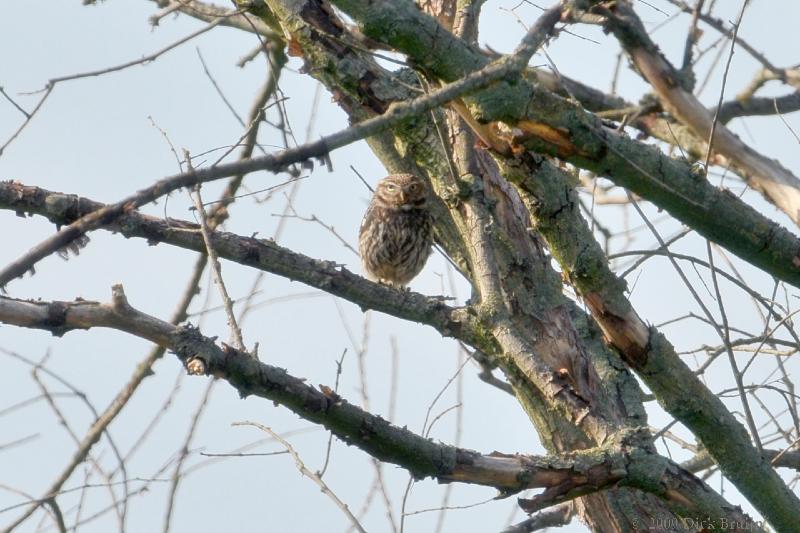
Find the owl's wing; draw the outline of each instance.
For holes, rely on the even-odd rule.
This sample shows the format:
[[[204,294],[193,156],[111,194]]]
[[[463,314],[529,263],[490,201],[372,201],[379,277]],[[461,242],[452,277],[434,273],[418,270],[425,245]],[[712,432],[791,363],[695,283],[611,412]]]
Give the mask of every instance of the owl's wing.
[[[371,202],[368,207],[362,219],[359,229],[359,236],[363,233],[366,227],[370,224],[373,217],[375,209],[373,203]]]

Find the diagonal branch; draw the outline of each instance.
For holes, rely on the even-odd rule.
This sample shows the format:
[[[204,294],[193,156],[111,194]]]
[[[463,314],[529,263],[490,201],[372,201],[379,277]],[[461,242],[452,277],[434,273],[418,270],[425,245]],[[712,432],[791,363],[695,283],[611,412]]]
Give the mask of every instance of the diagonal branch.
[[[736,118],[748,116],[770,116],[780,114],[786,114],[800,110],[800,93],[793,92],[779,97],[752,97],[745,99],[736,99],[723,103],[718,112],[719,122],[725,124]]]
[[[219,346],[191,325],[176,326],[136,310],[128,302],[120,284],[112,287],[112,302],[107,304],[82,300],[67,302],[29,301],[0,297],[0,322],[29,328],[42,329],[59,336],[76,329],[108,327],[147,339],[175,352],[179,359],[195,374],[198,370],[226,381],[244,397],[255,395],[281,404],[305,419],[324,426],[345,442],[356,446],[379,460],[400,465],[417,478],[434,477],[441,483],[458,482],[495,487],[505,495],[531,488],[546,488],[543,493],[521,503],[529,513],[619,484],[634,487],[657,495],[694,516],[699,516],[721,504],[721,498],[699,480],[667,459],[653,453],[648,432],[623,430],[609,438],[603,446],[555,457],[540,457],[494,453],[485,455],[466,449],[433,442],[406,429],[398,427],[349,403],[327,387],[314,388],[282,369],[262,363],[247,353],[226,345]],[[734,509],[726,517],[714,518],[715,522],[734,519],[756,525],[750,518]]]
[[[459,97],[463,94],[479,89],[521,70],[543,39],[548,28],[544,27],[538,32],[529,34],[515,55],[507,56],[433,92],[406,102],[394,103],[380,116],[374,117],[318,140],[262,157],[190,171],[161,179],[152,185],[118,202],[83,216],[36,246],[0,271],[0,288],[31,269],[37,262],[63,248],[90,231],[111,223],[124,213],[133,210],[173,191],[228,176],[241,175],[261,170],[279,172],[291,164],[314,158],[326,157],[330,151],[381,132],[408,118],[431,110]],[[551,28],[556,23],[559,12],[553,11],[548,20]]]
[[[771,202],[788,215],[795,224],[800,224],[800,180],[777,162],[764,156],[746,144],[737,136],[713,117],[697,98],[680,84],[680,76],[653,43],[633,9],[625,2],[618,2],[613,9],[603,9],[602,14],[607,15],[606,28],[614,33],[642,75],[656,91],[664,106],[671,114],[689,126],[696,135],[704,139],[711,139],[710,144],[717,153],[725,157],[738,174],[742,175],[750,186],[759,191]]]
[[[762,217],[742,202],[728,202],[732,195],[723,193],[698,176],[693,176],[690,167],[607,129],[597,118],[535,86],[517,82],[497,85],[464,99],[468,110],[475,118],[469,123],[487,136],[499,120],[516,126],[516,130],[500,130],[499,137],[518,150],[499,151],[506,158],[511,151],[519,158],[528,157],[534,170],[542,159],[522,153],[518,148],[525,146],[554,153],[583,167],[593,168],[615,180],[625,177],[626,185],[633,183],[651,199],[672,195],[668,210],[700,231],[714,229],[714,239],[724,240],[726,245],[747,253],[750,260],[769,271],[789,267],[793,284],[800,285],[800,261],[796,238],[773,223],[768,223],[758,239],[770,244],[776,238],[794,242],[786,251],[785,263],[763,253],[764,247],[741,246],[754,237],[752,224],[743,224],[732,231],[730,220],[742,220],[741,215]],[[694,405],[698,395],[688,395],[680,388],[691,384],[694,391],[697,381],[688,369],[674,364],[678,357],[660,357],[662,352],[669,354],[672,347],[637,316],[626,299],[619,279],[602,277],[609,287],[579,287],[602,322],[606,333],[632,366],[657,387],[661,397],[703,439],[713,441],[719,438],[719,419],[734,430],[736,448],[744,453],[741,457],[724,441],[718,454],[739,489],[746,493],[761,512],[777,526],[791,524],[800,503],[777,475],[754,450],[741,426],[716,398],[702,397],[702,406]],[[479,68],[483,64],[477,52],[439,27],[431,29],[435,21],[415,11],[411,2],[393,2],[391,15],[372,10],[361,0],[334,0],[335,4],[352,16],[369,37],[384,40],[447,82],[460,69]],[[595,270],[607,269],[607,259],[584,249],[594,239],[576,241],[570,232],[579,262],[574,277],[591,284]],[[541,187],[555,186],[553,192],[559,200],[550,213],[555,216],[563,207],[563,191],[541,177]],[[716,220],[702,219],[710,208],[716,209]],[[595,296],[599,289],[607,290],[602,299]],[[574,232],[574,224],[567,223],[563,226]],[[731,233],[738,233],[736,239],[730,239]],[[671,186],[679,180],[682,187]],[[693,403],[687,408],[685,399]],[[494,148],[498,143],[486,143]]]
[[[654,393],[665,410],[682,422],[697,436],[725,474],[750,501],[775,525],[790,523],[800,507],[800,503],[771,466],[754,447],[747,432],[717,397],[708,390],[676,353],[674,348],[662,334],[641,319],[625,295],[626,285],[608,268],[608,261],[579,210],[576,193],[570,184],[571,178],[556,166],[546,161],[538,162],[528,156],[512,164],[503,164],[507,178],[519,186],[537,226],[567,278],[578,290],[607,339]]]
[[[485,332],[470,307],[454,308],[446,305],[441,298],[395,289],[369,281],[330,261],[317,260],[280,246],[271,241],[243,237],[229,233],[216,231],[211,233],[210,240],[219,257],[295,280],[351,301],[365,310],[371,309],[432,326],[443,335],[459,339],[490,354],[496,353],[497,349],[493,339]],[[86,214],[105,209],[106,205],[73,195],[54,192],[13,182],[0,182],[0,209],[9,209],[22,213],[36,213],[44,216],[57,225],[68,224]],[[162,242],[202,253],[206,250],[199,228],[196,224],[173,219],[165,220],[131,211],[103,228],[112,231],[117,231],[128,237],[144,238],[151,242]]]
[[[466,121],[486,143],[501,154],[509,156],[525,148],[555,155],[579,167],[595,171],[657,205],[704,236],[768,273],[800,288],[800,241],[788,231],[727,191],[720,190],[694,171],[687,162],[670,158],[655,148],[631,139],[606,125],[594,115],[524,78],[492,85],[465,98]],[[392,2],[391,9],[369,10],[364,0],[333,0],[335,4],[355,19],[368,37],[381,41],[412,57],[425,70],[447,82],[485,66],[489,62],[480,52],[450,34],[409,2]]]

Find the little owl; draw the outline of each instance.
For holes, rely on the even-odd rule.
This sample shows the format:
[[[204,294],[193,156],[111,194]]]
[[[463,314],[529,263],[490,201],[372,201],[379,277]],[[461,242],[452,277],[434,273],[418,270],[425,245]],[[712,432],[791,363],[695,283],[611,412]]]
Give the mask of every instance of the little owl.
[[[370,279],[396,286],[406,286],[422,269],[430,253],[432,244],[432,218],[427,207],[428,192],[425,183],[412,174],[397,174],[388,176],[379,182],[361,224],[359,238],[359,248],[363,267]]]

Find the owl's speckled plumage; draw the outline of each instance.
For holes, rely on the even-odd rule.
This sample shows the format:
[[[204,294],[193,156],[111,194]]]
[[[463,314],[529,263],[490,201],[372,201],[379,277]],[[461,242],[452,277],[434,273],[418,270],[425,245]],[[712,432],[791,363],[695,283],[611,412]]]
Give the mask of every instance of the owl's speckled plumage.
[[[433,242],[432,237],[432,218],[427,206],[428,196],[427,187],[423,181],[411,174],[389,175],[378,183],[369,206],[362,221],[359,236],[359,248],[362,265],[370,279],[397,286],[405,286],[422,270],[430,253]]]

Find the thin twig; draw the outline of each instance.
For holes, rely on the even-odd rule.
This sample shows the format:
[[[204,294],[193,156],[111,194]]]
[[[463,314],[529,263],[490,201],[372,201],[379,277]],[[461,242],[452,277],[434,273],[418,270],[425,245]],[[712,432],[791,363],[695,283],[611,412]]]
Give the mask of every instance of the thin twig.
[[[18,136],[32,120],[58,83],[91,77],[99,76],[126,69],[130,67],[155,61],[158,57],[203,34],[218,26],[223,19],[219,18],[202,28],[186,36],[155,52],[138,59],[130,61],[117,65],[111,67],[53,78],[48,81],[44,89],[38,92],[44,91],[42,97],[32,111],[26,115],[26,119],[22,124],[0,148],[0,155]]]
[[[237,322],[233,309],[233,305],[222,277],[221,266],[219,259],[213,247],[211,239],[211,230],[209,227],[206,213],[203,205],[199,186],[197,186],[193,196],[195,207],[199,217],[201,233],[204,241],[209,259],[209,263],[214,281],[218,288],[226,314],[233,342],[237,349],[244,351],[246,350],[243,339],[241,330]],[[187,162],[189,159],[188,152],[185,152],[187,156]]]
[[[166,510],[162,532],[166,533],[170,530],[171,520],[175,507],[175,500],[180,483],[183,478],[183,473],[182,471],[184,463],[190,454],[190,445],[194,437],[202,415],[209,400],[216,380],[209,380],[206,389],[196,410],[193,416],[174,468],[170,483],[170,489],[168,494]]]
[[[315,473],[321,478],[323,477],[328,467],[331,451],[333,439],[333,434],[330,434],[327,442],[325,458],[321,469]],[[338,393],[340,379],[342,372],[343,361],[347,352],[347,348],[345,348],[340,357],[336,362],[336,366],[335,385],[333,390],[334,394]]]
[[[232,426],[250,426],[255,427],[270,435],[284,446],[292,456],[299,471],[318,485],[323,493],[331,499],[343,512],[358,531],[362,533],[366,533],[366,531],[351,512],[346,504],[340,500],[336,494],[332,491],[319,475],[307,468],[296,451],[291,444],[270,428],[258,423],[249,421],[233,422]]]
[[[708,140],[708,146],[705,161],[704,168],[708,169],[711,156],[713,150],[714,136],[718,122],[720,110],[722,106],[727,79],[737,40],[737,36],[745,10],[749,0],[743,0],[741,8],[736,22],[734,26],[730,49],[723,76],[720,92],[716,109],[713,117]]]

